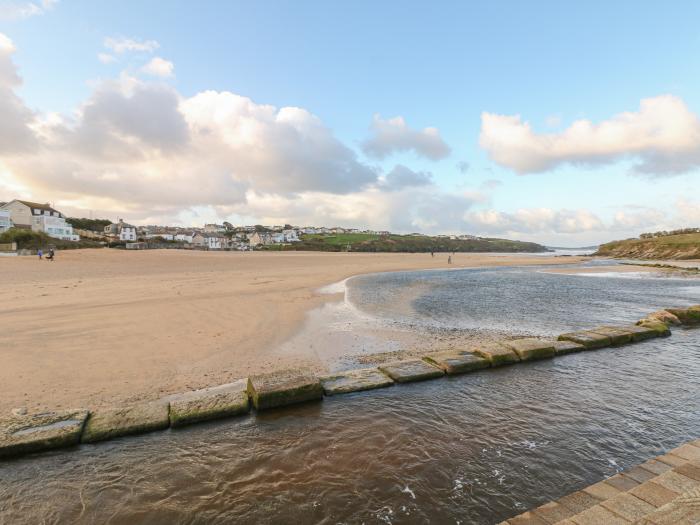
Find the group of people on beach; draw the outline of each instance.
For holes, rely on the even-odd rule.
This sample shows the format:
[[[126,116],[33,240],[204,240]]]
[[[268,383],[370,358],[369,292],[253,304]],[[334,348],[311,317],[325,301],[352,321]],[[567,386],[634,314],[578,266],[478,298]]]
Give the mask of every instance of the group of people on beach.
[[[47,254],[45,258],[51,261],[52,262],[54,261],[55,253],[54,248],[50,247]],[[40,247],[37,252],[37,254],[40,260],[45,257],[44,256],[43,251]]]
[[[455,253],[456,252],[452,252],[452,254],[448,256],[447,264],[452,264],[452,257]],[[433,259],[435,255],[434,250],[431,250],[430,254]]]

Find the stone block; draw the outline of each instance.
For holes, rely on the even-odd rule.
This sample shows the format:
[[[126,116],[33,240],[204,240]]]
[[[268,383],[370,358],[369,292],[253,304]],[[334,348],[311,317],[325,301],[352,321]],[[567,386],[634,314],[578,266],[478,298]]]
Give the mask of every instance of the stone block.
[[[652,480],[641,484],[631,489],[629,493],[641,499],[655,507],[660,507],[674,500],[678,495],[677,493],[666,488],[656,483]]]
[[[504,341],[502,344],[510,348],[516,352],[519,358],[523,361],[553,357],[555,354],[555,347],[550,341],[534,338],[522,338],[524,339],[519,339]]]
[[[472,349],[476,353],[489,361],[493,367],[519,362],[520,358],[511,348],[507,347],[500,343],[487,343],[477,346]]]
[[[639,465],[624,471],[624,474],[629,477],[640,483],[651,480],[658,475],[653,473]]]
[[[169,403],[162,400],[147,403],[143,403],[131,406],[107,409],[100,409],[91,412],[86,422],[81,439],[82,443],[90,443],[128,435],[143,433],[168,428],[170,424],[169,415]]]
[[[628,525],[628,521],[614,514],[600,505],[596,505],[571,517],[571,521],[579,525]]]
[[[403,383],[426,380],[443,376],[445,371],[420,359],[411,359],[384,364],[378,368],[397,383]]]
[[[606,347],[611,346],[612,342],[608,336],[588,331],[583,331],[579,332],[575,332],[563,334],[558,337],[558,340],[569,341],[583,345],[587,350],[603,348]]]
[[[549,525],[548,523],[531,511],[529,511],[514,517],[507,520],[507,525]]]
[[[623,474],[617,474],[607,479],[606,478],[605,482],[622,491],[627,491],[635,487],[641,483]]]
[[[88,411],[78,409],[27,415],[14,415],[0,421],[0,457],[11,457],[29,453],[75,445],[79,443]]]
[[[700,482],[700,462],[689,462],[685,464],[674,468],[673,469],[674,471],[684,476]]]
[[[647,470],[657,475],[661,474],[671,469],[671,466],[655,459],[651,459],[639,465]]]
[[[345,371],[330,375],[320,377],[321,384],[326,395],[331,395],[348,393],[368,390],[392,386],[394,381],[374,367],[370,369],[361,369]]]
[[[683,325],[695,325],[700,324],[700,307],[694,306],[693,307],[683,308],[667,308],[666,311],[673,315],[677,317]]]
[[[659,310],[648,315],[646,319],[660,321],[667,325],[680,325],[681,321],[674,315],[665,310]]]
[[[461,374],[480,369],[486,368],[491,366],[490,361],[470,351],[443,351],[430,354],[423,357],[424,360],[440,368],[450,375]]]
[[[626,332],[631,333],[633,343],[634,342],[638,342],[649,339],[659,337],[659,332],[651,328],[635,325],[626,325],[617,327],[611,326],[605,328],[615,328]]]
[[[611,344],[613,346],[619,346],[630,343],[632,340],[632,333],[622,330],[618,328],[602,326],[594,328],[589,332],[597,333],[610,338]]]
[[[314,374],[307,370],[299,369],[290,369],[281,371],[251,376],[248,380],[247,391],[256,409],[261,410],[309,401],[323,399],[323,389],[319,380]]]
[[[604,481],[602,481],[597,483],[583,489],[582,490],[587,493],[601,500],[608,499],[615,496],[621,492],[620,489],[616,488],[608,484]]]
[[[582,351],[587,349],[584,345],[570,341],[564,340],[558,340],[556,341],[552,341],[555,351],[555,355],[563,355],[567,354]]]
[[[673,467],[681,465],[687,462],[687,460],[676,455],[670,452],[663,455],[654,458],[659,461],[667,464]]]
[[[574,515],[576,513],[568,508],[563,506],[556,502],[550,502],[536,508],[533,512],[549,523],[558,523]]]
[[[669,471],[655,478],[653,482],[679,494],[696,489],[700,489],[700,481],[695,480],[673,471]]]
[[[567,495],[557,500],[557,503],[568,508],[576,514],[580,513],[596,505],[601,501],[600,499],[582,491],[578,491]]]
[[[639,522],[642,525],[698,525],[700,522],[700,494],[684,495],[646,515],[644,519]]]
[[[178,427],[198,422],[244,414],[249,412],[249,404],[245,380],[239,380],[233,383],[172,395],[165,398],[170,404],[169,418],[172,427]]]
[[[687,443],[669,451],[674,455],[689,461],[700,461],[700,448],[688,443]]]
[[[641,499],[640,499],[629,493],[619,493],[621,494],[600,503],[602,506],[614,513],[630,521],[635,521],[641,518],[650,512],[652,512],[657,508],[652,505]]]
[[[663,337],[667,337],[671,335],[671,332],[667,324],[657,320],[648,318],[646,318],[637,322],[637,325],[642,327],[651,329],[657,332],[658,336]]]

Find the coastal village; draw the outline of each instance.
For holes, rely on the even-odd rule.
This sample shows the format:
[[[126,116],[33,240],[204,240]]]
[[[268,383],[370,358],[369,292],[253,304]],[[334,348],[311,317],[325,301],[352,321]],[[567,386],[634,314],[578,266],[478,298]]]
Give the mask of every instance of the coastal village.
[[[299,242],[306,236],[318,236],[359,235],[383,237],[391,235],[390,231],[362,230],[354,228],[280,225],[253,225],[235,226],[228,222],[206,224],[201,227],[164,226],[160,225],[134,225],[121,218],[115,220],[71,219],[50,204],[15,199],[8,202],[0,202],[0,234],[14,228],[43,233],[54,239],[77,242],[83,240],[96,241],[112,247],[119,247],[127,249],[174,248],[209,250],[233,250],[242,251],[294,244]],[[434,238],[453,240],[473,240],[479,238],[472,235],[438,235]],[[415,237],[428,237],[420,233],[411,233]]]

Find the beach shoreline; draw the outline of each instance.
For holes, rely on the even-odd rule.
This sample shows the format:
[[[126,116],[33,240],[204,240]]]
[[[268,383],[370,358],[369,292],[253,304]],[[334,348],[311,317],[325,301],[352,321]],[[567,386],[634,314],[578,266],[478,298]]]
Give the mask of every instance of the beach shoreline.
[[[3,278],[0,312],[5,323],[0,335],[0,382],[3,386],[0,398],[0,415],[16,407],[25,407],[30,411],[84,407],[93,408],[158,398],[170,394],[227,382],[256,372],[301,366],[322,372],[328,365],[310,353],[277,350],[301,330],[309,312],[339,298],[338,294],[321,293],[319,289],[357,275],[394,271],[507,266],[575,264],[587,259],[580,257],[546,257],[528,254],[455,254],[452,265],[447,265],[447,254],[425,254],[278,252],[194,252],[171,250],[133,252],[106,249],[61,251],[54,263],[27,257],[5,258],[0,261],[0,274]]]

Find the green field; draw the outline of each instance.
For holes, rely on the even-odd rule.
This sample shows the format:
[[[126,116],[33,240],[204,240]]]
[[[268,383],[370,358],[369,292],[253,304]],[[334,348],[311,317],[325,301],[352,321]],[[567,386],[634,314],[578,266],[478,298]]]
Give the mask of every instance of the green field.
[[[595,255],[619,257],[627,257],[649,259],[691,259],[700,258],[700,233],[686,233],[688,234],[666,235],[650,238],[615,241],[601,245]]]

